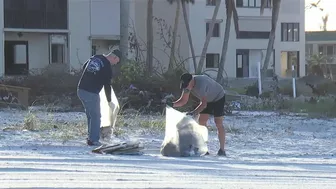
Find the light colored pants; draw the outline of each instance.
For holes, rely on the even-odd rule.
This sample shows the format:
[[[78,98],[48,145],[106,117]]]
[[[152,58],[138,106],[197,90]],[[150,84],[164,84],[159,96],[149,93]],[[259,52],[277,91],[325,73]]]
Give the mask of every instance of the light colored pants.
[[[88,139],[92,142],[98,142],[100,138],[100,127],[101,121],[100,102],[100,98],[99,94],[92,93],[81,89],[77,89],[77,94],[83,105],[85,109],[86,117],[87,115],[88,133]]]

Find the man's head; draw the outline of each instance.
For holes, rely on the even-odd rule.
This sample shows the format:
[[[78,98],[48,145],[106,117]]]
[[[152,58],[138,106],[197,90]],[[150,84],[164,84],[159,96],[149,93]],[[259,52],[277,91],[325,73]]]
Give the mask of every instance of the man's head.
[[[120,61],[122,54],[120,50],[117,49],[112,51],[108,54],[104,56],[109,60],[109,62],[112,64],[110,65],[114,65],[120,62]]]
[[[188,73],[185,73],[181,75],[180,80],[180,89],[191,89],[192,87],[193,80],[193,76],[192,75]]]

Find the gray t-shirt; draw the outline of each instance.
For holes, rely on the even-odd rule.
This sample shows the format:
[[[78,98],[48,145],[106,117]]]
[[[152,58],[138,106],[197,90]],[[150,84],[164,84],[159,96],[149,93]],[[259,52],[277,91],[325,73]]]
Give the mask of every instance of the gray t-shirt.
[[[205,75],[194,75],[195,85],[191,91],[191,93],[197,97],[197,98],[202,99],[203,96],[205,96],[207,100],[207,102],[214,102],[219,100],[225,95],[225,91],[224,89],[221,85],[211,78]]]

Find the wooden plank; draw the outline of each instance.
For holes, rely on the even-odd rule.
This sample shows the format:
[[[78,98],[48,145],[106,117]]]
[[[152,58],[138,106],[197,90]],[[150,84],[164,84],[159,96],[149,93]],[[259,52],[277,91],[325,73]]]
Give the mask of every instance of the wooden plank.
[[[10,88],[14,89],[27,90],[31,90],[31,89],[26,87],[16,86],[8,85],[0,84],[0,88]]]
[[[0,102],[1,104],[5,104],[10,106],[13,105],[21,107],[19,106],[21,106],[27,109],[29,106],[29,90],[31,89],[24,87],[15,86],[0,84]]]

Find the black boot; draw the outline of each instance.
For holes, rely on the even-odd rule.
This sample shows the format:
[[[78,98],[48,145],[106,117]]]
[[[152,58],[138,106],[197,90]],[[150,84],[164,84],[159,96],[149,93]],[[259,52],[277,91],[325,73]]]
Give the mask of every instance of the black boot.
[[[226,152],[221,149],[220,148],[217,154],[219,156],[226,156]]]

